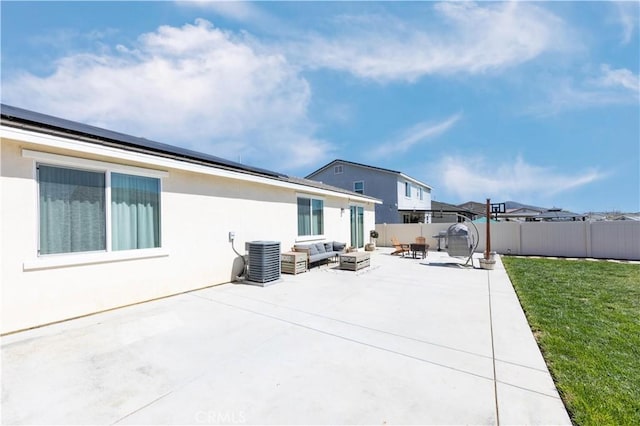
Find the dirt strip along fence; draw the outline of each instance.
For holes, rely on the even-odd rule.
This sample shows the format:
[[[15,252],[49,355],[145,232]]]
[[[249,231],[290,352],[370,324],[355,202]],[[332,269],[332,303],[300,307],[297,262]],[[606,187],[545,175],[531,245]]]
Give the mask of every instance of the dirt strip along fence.
[[[491,223],[491,250],[501,254],[612,259],[629,260],[640,260],[640,221],[600,221],[598,222],[503,222]],[[438,240],[434,237],[441,231],[446,231],[451,223],[417,224],[375,224],[380,237],[376,240],[377,246],[392,247],[391,240],[394,236],[401,243],[414,243],[417,236],[424,236],[431,250],[437,250]],[[477,252],[483,252],[485,248],[486,223],[476,223],[479,236]],[[471,234],[475,236],[474,227],[468,224]],[[445,240],[441,241],[441,248],[445,250]]]

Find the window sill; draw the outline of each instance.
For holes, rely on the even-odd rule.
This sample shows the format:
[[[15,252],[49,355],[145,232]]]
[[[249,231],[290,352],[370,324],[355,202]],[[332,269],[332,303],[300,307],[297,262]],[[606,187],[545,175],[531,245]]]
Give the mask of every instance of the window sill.
[[[299,242],[305,242],[320,241],[325,240],[325,236],[323,235],[315,235],[311,236],[298,236],[295,241],[296,243]]]
[[[160,248],[151,249],[131,250],[111,252],[87,253],[73,254],[55,255],[42,257],[29,261],[23,262],[23,271],[27,271],[75,266],[105,263],[152,258],[169,256],[168,250]]]

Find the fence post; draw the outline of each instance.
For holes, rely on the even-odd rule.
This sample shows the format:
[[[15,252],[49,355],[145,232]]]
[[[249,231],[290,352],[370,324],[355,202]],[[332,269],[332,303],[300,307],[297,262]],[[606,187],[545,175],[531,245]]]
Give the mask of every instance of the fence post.
[[[588,258],[592,257],[592,245],[591,230],[592,222],[588,221],[584,221],[585,227],[585,233],[586,257]]]

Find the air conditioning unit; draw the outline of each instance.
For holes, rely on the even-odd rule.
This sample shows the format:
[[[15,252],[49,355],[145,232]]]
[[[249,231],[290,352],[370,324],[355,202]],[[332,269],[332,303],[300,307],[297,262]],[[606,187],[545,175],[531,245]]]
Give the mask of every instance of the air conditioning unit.
[[[280,253],[280,242],[272,241],[253,241],[246,243],[246,248],[248,252],[248,280],[252,283],[256,283],[263,286],[271,284],[280,279],[281,272]]]

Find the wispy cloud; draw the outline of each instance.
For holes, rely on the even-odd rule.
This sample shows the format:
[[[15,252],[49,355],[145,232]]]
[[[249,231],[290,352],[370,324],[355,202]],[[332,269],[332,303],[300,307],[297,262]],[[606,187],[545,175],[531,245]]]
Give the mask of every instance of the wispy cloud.
[[[591,169],[578,173],[571,173],[561,172],[551,167],[531,164],[527,163],[522,157],[518,157],[512,162],[505,162],[498,164],[483,157],[464,157],[446,156],[438,167],[444,189],[462,199],[483,199],[488,197],[498,199],[536,199],[540,197],[549,197],[570,191],[605,178],[607,174],[595,169]]]
[[[613,69],[607,64],[602,64],[601,69],[602,74],[593,82],[596,84],[604,87],[621,88],[627,89],[637,94],[640,89],[640,78],[631,71],[627,69]]]
[[[141,35],[133,46],[113,46],[99,53],[69,55],[57,60],[54,73],[43,77],[25,73],[3,82],[3,102],[109,128],[188,147],[232,159],[242,157],[245,161],[286,170],[307,166],[328,157],[332,145],[314,136],[315,126],[308,116],[311,91],[308,83],[282,55],[264,52],[238,34],[220,30],[204,19],[181,27],[163,26],[152,32]]]
[[[176,1],[176,4],[188,7],[196,7],[213,11],[222,16],[238,21],[249,21],[262,19],[264,16],[264,12],[253,3],[242,1],[223,1],[201,0],[192,0],[188,1]]]
[[[640,6],[637,1],[618,1],[613,3],[617,13],[617,20],[622,30],[621,40],[624,45],[630,42],[635,31],[637,30],[640,19]]]
[[[294,45],[292,55],[308,66],[318,68],[329,68],[348,72],[358,77],[382,82],[397,81],[414,81],[425,75],[459,73],[478,74],[506,69],[531,60],[547,52],[566,49],[572,45],[565,23],[559,18],[534,4],[518,3],[495,3],[478,5],[474,3],[446,2],[433,5],[441,24],[428,26],[412,20],[402,20],[390,15],[352,16],[342,17],[332,36],[314,35],[309,37],[303,50],[300,45]]]
[[[422,122],[417,124],[406,130],[396,138],[386,143],[381,144],[369,154],[371,158],[379,158],[390,155],[396,155],[403,154],[421,143],[439,136],[451,129],[461,118],[462,114],[458,113],[449,117],[443,121],[438,123],[428,122]]]
[[[535,102],[526,109],[526,113],[536,116],[551,116],[567,111],[616,105],[638,105],[640,98],[640,81],[639,76],[626,68],[618,69],[613,69],[607,64],[602,64],[597,72],[587,76],[567,77],[548,81],[546,85],[546,92],[542,102]]]
[[[257,2],[253,2],[238,0],[195,0],[189,1],[175,0],[176,4],[184,8],[195,8],[204,11],[208,13],[213,12],[214,14],[227,20],[234,21],[250,27],[254,29],[257,28],[269,34],[290,34],[291,23],[282,21],[279,17],[270,13]]]

